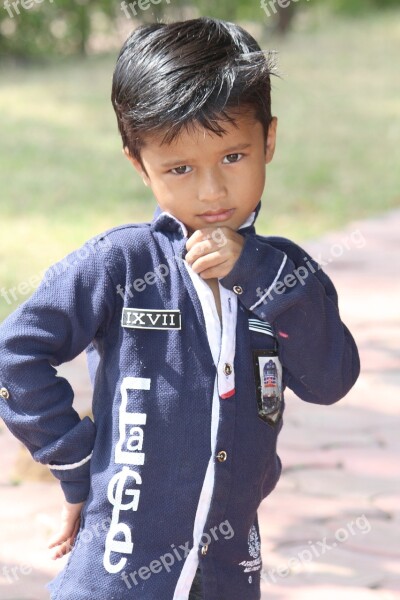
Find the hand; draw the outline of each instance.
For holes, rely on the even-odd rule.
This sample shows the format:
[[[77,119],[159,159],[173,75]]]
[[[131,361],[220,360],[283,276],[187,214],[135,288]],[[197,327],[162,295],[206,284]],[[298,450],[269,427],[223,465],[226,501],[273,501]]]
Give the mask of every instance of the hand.
[[[191,235],[186,244],[187,252],[185,259],[191,266],[193,270],[205,279],[212,278],[222,278],[230,272],[240,255],[245,241],[243,236],[230,228],[225,226],[217,228],[211,227],[207,227],[197,230]]]
[[[49,541],[48,548],[58,547],[57,548],[50,557],[54,560],[60,558],[70,552],[76,537],[80,524],[80,518],[81,512],[84,502],[73,504],[64,501],[61,516],[61,524],[58,533],[53,536]]]

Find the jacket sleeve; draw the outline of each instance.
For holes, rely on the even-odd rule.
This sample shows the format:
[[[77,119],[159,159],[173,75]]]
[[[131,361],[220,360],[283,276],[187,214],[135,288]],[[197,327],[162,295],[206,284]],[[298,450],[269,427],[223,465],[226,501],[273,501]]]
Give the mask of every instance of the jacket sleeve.
[[[46,271],[40,284],[33,294],[3,321],[0,327],[0,415],[13,435],[25,445],[35,460],[48,466],[55,477],[59,479],[67,502],[77,503],[86,500],[89,490],[90,460],[96,434],[95,425],[89,417],[81,419],[72,406],[74,395],[73,389],[66,379],[57,375],[56,366],[71,360],[82,352],[95,337],[102,337],[114,314],[115,288],[105,266],[105,257],[95,243],[89,241]]]
[[[269,322],[273,327],[278,338],[279,357],[282,364],[284,381],[300,398],[308,402],[323,404],[332,404],[345,396],[357,380],[360,370],[358,350],[351,334],[340,318],[338,307],[338,298],[334,285],[318,264],[303,249],[285,238],[248,235],[238,259],[233,268],[220,282],[225,287],[234,291],[241,303],[259,319]]]

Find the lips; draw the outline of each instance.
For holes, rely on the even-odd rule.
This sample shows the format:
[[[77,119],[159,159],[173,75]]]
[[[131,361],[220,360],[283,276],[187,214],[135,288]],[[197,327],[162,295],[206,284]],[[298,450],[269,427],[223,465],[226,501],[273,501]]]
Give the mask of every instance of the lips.
[[[215,211],[206,211],[206,212],[199,215],[202,218],[208,222],[217,222],[224,221],[230,218],[232,215],[235,209],[219,209]]]

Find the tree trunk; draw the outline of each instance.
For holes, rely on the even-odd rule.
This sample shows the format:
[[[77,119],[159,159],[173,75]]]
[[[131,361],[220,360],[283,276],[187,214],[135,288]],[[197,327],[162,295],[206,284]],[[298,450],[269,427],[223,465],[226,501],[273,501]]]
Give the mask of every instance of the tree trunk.
[[[296,8],[296,4],[292,1],[288,5],[287,7],[283,8],[278,4],[276,5],[277,11],[277,23],[276,28],[277,32],[281,35],[287,34],[291,27],[294,17]]]

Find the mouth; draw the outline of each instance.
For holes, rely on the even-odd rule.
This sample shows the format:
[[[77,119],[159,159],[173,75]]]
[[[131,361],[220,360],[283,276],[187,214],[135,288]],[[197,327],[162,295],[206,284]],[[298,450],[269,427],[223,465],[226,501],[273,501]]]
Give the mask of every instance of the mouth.
[[[235,209],[221,209],[214,211],[207,211],[197,216],[202,218],[206,221],[211,223],[215,222],[219,222],[227,220],[231,217]]]

